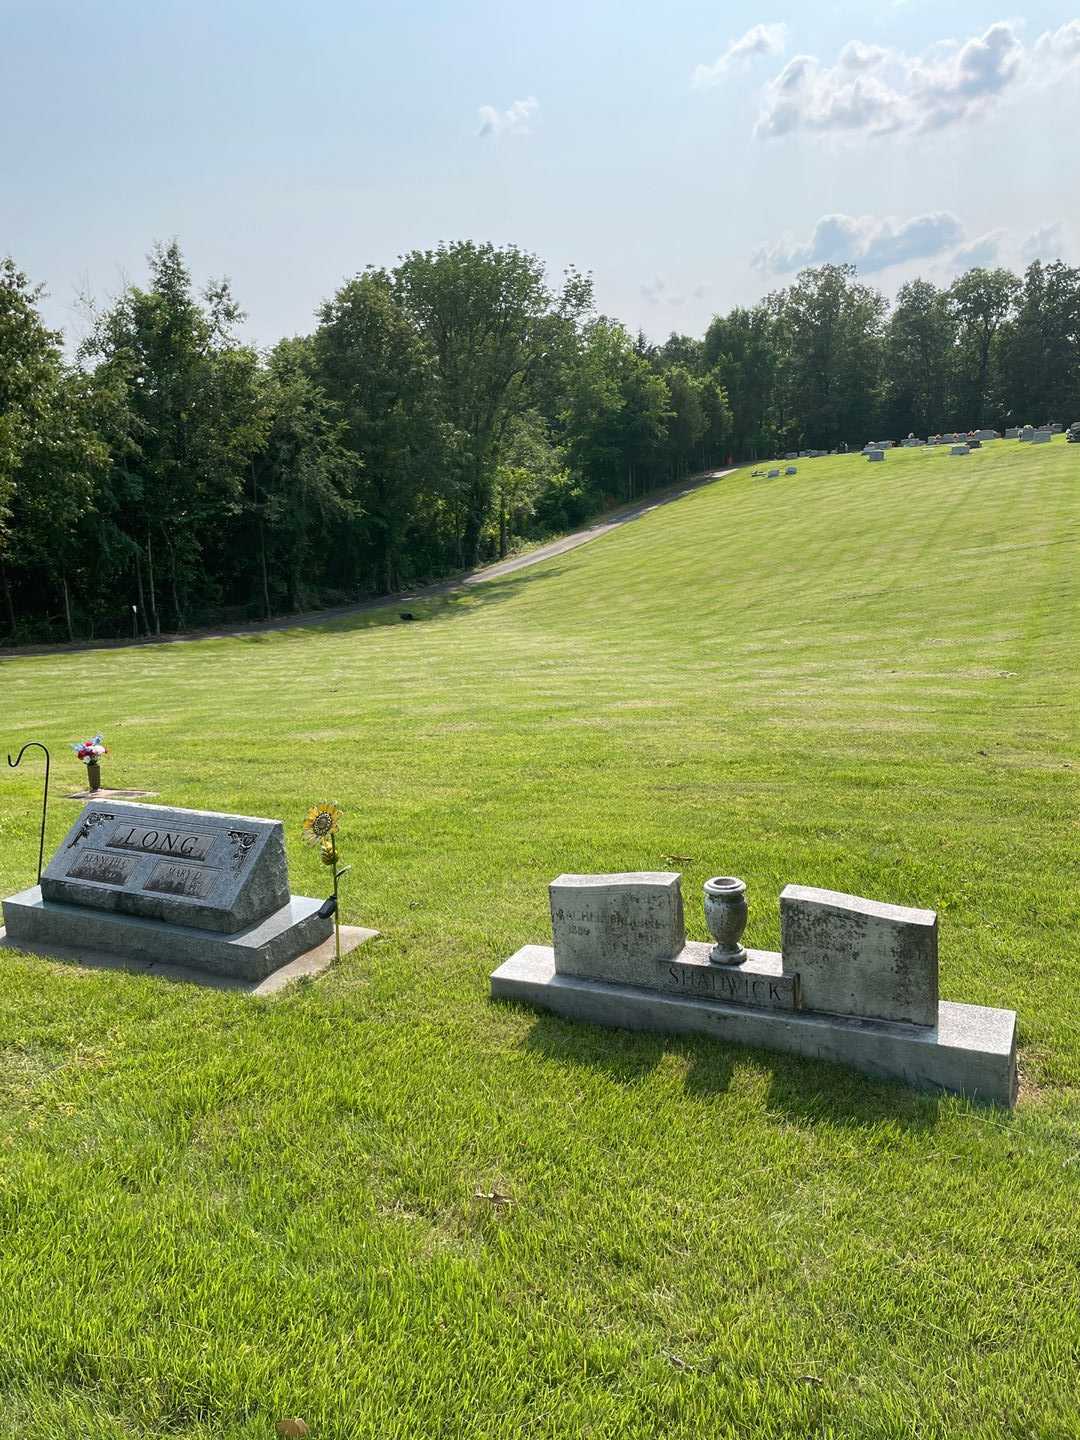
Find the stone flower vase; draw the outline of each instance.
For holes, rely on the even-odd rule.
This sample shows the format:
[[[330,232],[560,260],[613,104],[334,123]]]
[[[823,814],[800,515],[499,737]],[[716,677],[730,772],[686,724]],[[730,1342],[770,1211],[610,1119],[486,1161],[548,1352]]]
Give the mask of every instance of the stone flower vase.
[[[101,775],[100,764],[96,760],[92,760],[87,763],[87,775],[88,789],[95,792],[101,788]]]
[[[735,877],[715,877],[706,881],[704,887],[704,902],[706,921],[711,935],[717,942],[709,957],[713,964],[738,965],[747,960],[747,951],[739,943],[745,930],[748,918],[745,882]]]

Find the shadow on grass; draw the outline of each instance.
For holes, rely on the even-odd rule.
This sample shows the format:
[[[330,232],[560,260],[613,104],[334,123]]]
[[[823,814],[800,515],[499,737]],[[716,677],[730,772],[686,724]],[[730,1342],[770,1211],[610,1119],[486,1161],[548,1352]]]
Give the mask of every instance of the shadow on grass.
[[[537,1017],[525,1040],[525,1047],[557,1062],[586,1067],[626,1086],[641,1082],[670,1054],[686,1060],[685,1093],[703,1100],[729,1090],[737,1065],[747,1065],[769,1074],[766,1110],[798,1124],[875,1128],[886,1123],[914,1133],[931,1129],[937,1124],[943,1095],[912,1090],[899,1083],[876,1079],[828,1062],[789,1056],[756,1048],[728,1045],[708,1037],[610,1029],[542,1014]]]

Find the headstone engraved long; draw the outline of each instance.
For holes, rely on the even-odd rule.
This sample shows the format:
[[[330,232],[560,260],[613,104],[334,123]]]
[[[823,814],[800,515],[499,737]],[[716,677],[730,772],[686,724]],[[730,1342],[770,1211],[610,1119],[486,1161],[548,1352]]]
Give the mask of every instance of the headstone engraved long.
[[[561,876],[550,886],[553,946],[525,945],[491,975],[492,998],[518,1000],[572,1018],[615,1027],[679,1033],[704,1033],[726,1041],[824,1059],[921,1088],[950,1090],[981,1101],[1011,1106],[1016,1100],[1015,1012],[941,1001],[938,995],[937,919],[934,913],[806,887],[788,886],[781,896],[782,952],[750,950],[744,965],[713,965],[710,944],[685,939],[679,875],[672,873]]]
[[[130,958],[153,960],[258,981],[331,936],[334,922],[317,914],[321,901],[290,895],[282,823],[275,820],[110,801],[86,805],[35,887],[2,901],[7,940],[31,951],[36,944],[102,951]]]

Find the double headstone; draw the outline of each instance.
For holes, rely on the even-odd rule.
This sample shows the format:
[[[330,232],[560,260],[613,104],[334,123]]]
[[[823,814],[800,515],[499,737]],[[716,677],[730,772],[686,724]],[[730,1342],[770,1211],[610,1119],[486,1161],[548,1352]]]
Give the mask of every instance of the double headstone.
[[[25,950],[56,946],[182,966],[257,982],[331,936],[334,922],[319,914],[321,901],[290,895],[282,823],[276,820],[126,803],[87,804],[54,855],[37,886],[2,901],[7,940]]]
[[[942,1088],[1003,1105],[1013,1105],[1016,1093],[1015,1012],[940,1001],[938,993],[938,926],[935,912],[877,902],[826,890],[790,885],[780,894],[781,953],[750,949],[742,965],[714,964],[711,945],[686,939],[680,876],[670,871],[605,875],[562,875],[549,886],[553,945],[525,945],[490,976],[492,997],[523,1001],[575,1019],[624,1028],[678,1032],[703,1032],[722,1040],[824,1059],[923,1088]]]

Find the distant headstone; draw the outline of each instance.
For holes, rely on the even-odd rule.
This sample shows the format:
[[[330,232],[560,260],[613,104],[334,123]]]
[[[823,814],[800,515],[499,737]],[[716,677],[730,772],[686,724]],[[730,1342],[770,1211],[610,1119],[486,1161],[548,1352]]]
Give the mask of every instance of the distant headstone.
[[[880,449],[871,449],[866,452],[867,460],[874,462],[884,461],[885,457],[884,451]]]
[[[1064,429],[1063,424],[1055,422],[1048,427],[1051,433],[1055,434],[1062,433]]]
[[[952,446],[950,452],[951,456],[964,456],[969,454],[970,450],[968,445],[965,443]]]
[[[1027,436],[1028,442],[1034,444],[1049,443],[1053,437],[1049,430],[1039,430],[1033,432]]]
[[[1018,427],[1010,427],[1005,430],[1003,438],[1016,440],[1020,435],[1020,431]]]
[[[797,467],[793,465],[786,466],[785,473],[787,475],[793,475],[797,474]]]
[[[780,474],[780,470],[777,468],[773,468],[768,471],[767,478],[777,478]]]

